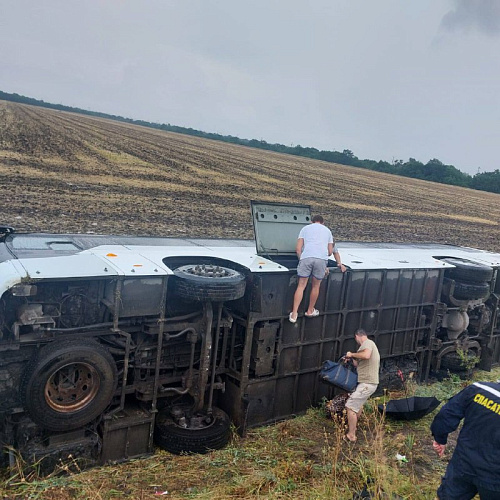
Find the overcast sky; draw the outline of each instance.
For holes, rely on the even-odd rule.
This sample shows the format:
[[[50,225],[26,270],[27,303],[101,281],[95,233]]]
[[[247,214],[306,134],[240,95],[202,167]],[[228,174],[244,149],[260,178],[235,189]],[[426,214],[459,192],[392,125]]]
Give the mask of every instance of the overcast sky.
[[[412,157],[424,162],[435,157],[468,173],[491,171],[500,167],[500,0],[167,0],[0,0],[0,90],[81,108],[241,137],[341,151],[349,148],[357,157],[391,161]]]

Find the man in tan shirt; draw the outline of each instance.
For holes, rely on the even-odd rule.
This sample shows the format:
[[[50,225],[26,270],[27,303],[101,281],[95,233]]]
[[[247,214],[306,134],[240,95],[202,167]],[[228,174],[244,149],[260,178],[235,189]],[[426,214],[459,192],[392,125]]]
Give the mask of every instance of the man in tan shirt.
[[[354,353],[349,351],[344,355],[348,359],[353,359],[354,365],[357,366],[358,380],[358,384],[355,391],[349,397],[346,403],[348,422],[348,431],[345,437],[349,442],[356,442],[356,434],[357,422],[363,406],[368,399],[377,389],[379,382],[380,356],[376,344],[368,338],[364,330],[360,329],[355,332],[355,338],[356,342],[359,346],[358,351]]]

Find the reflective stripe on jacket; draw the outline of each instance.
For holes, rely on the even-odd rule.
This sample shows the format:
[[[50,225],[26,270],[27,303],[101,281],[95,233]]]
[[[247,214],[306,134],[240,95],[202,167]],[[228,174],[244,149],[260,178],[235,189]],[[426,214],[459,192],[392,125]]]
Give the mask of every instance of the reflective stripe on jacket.
[[[435,441],[441,444],[446,444],[449,433],[456,430],[461,420],[464,419],[463,427],[460,432],[452,459],[454,469],[467,476],[474,476],[480,484],[493,489],[500,489],[500,383],[486,382],[477,382],[467,387],[448,401],[436,416],[431,425],[431,431]]]

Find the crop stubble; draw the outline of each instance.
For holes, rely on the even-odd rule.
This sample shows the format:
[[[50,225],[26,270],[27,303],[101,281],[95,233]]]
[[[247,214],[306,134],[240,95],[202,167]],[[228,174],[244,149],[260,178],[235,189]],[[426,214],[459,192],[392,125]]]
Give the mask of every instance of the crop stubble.
[[[314,213],[322,213],[339,240],[424,242],[429,241],[479,247],[500,252],[500,195],[383,174],[366,170],[265,151],[91,117],[0,101],[0,179],[3,193],[0,210],[0,223],[13,225],[18,231],[31,231],[160,235],[166,236],[232,237],[252,238],[252,230],[248,200],[255,199],[279,202],[311,204]]]

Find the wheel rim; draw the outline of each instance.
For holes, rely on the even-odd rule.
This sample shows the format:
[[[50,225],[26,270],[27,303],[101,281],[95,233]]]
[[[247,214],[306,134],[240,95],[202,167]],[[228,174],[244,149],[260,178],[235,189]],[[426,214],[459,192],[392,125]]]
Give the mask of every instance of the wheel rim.
[[[234,276],[234,272],[233,270],[216,265],[196,265],[194,266],[186,266],[183,270],[188,274],[201,277],[213,278],[224,278]]]
[[[100,386],[100,379],[94,367],[86,363],[72,363],[62,367],[52,374],[45,386],[45,398],[48,405],[53,409],[62,413],[69,413],[77,411],[89,404],[94,398],[98,391]]]

